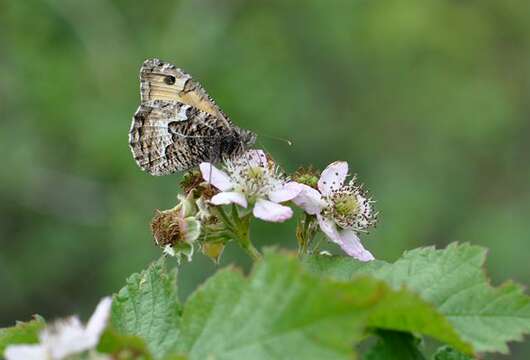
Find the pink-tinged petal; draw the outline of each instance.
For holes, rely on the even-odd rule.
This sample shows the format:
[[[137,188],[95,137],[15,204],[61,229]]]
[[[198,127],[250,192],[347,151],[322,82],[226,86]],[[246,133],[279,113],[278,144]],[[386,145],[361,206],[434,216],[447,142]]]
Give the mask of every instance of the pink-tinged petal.
[[[255,217],[261,219],[265,221],[274,222],[282,222],[292,217],[293,213],[292,209],[286,206],[281,205],[274,202],[262,199],[259,199],[254,206],[253,213]]]
[[[318,182],[318,188],[323,195],[329,195],[333,189],[338,189],[343,185],[348,173],[348,166],[347,162],[343,161],[336,161],[326,167],[322,173],[320,178]]]
[[[326,205],[319,191],[304,184],[300,184],[302,191],[292,200],[295,204],[303,209],[306,213],[310,215],[314,215],[319,214]]]
[[[199,166],[203,179],[208,182],[216,188],[222,191],[226,191],[233,188],[230,178],[226,173],[218,169],[211,163],[203,162]]]
[[[341,242],[340,246],[348,255],[354,258],[365,262],[370,261],[375,259],[373,255],[367,250],[363,247],[359,238],[354,231],[350,230],[341,230],[340,232]]]
[[[329,239],[334,242],[340,245],[342,241],[336,225],[332,220],[324,217],[318,214],[317,213],[317,218],[319,225],[320,228]]]
[[[233,204],[231,203],[237,204],[245,208],[247,207],[247,201],[244,195],[238,192],[222,192],[215,195],[211,198],[210,202],[215,205],[224,205]]]
[[[27,360],[46,360],[50,358],[43,346],[39,345],[11,345],[6,347],[4,354],[6,360],[18,360],[22,359]]]
[[[278,203],[291,200],[297,196],[303,189],[304,185],[294,182],[288,182],[279,189],[272,192],[268,194],[269,199],[274,202]]]
[[[246,158],[250,167],[260,166],[261,167],[267,167],[268,162],[267,157],[264,151],[262,150],[257,149],[254,149],[247,151],[244,155]]]

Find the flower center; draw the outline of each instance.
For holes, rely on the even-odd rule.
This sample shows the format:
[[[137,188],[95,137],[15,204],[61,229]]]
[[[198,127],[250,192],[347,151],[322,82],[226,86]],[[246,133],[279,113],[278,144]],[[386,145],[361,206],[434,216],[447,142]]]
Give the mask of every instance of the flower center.
[[[342,217],[355,216],[357,215],[359,208],[359,204],[355,195],[353,194],[342,194],[335,200],[334,205],[334,210],[337,215]]]
[[[355,185],[353,181],[350,184],[333,191],[327,198],[328,204],[325,214],[334,220],[335,223],[344,229],[352,229],[356,231],[365,231],[370,227],[375,225],[377,220],[377,213],[374,212],[372,205],[373,202],[360,187]]]
[[[236,191],[239,191],[245,194],[251,203],[259,197],[263,197],[269,191],[268,184],[268,179],[266,171],[263,167],[258,166],[254,166],[250,167],[242,167],[239,172],[237,184],[235,187]]]
[[[358,201],[356,193],[354,191],[350,191],[346,186],[340,190],[333,193],[330,198],[331,205],[329,211],[331,216],[338,225],[343,228],[350,228],[354,227],[357,221],[360,209],[360,205]]]
[[[282,185],[283,180],[277,169],[274,167],[268,167],[261,165],[256,165],[245,159],[240,159],[235,161],[226,162],[226,168],[234,184],[234,191],[243,193],[249,202],[251,203],[260,198],[266,198],[269,193]]]
[[[264,168],[257,166],[253,166],[255,167],[250,167],[247,172],[248,179],[251,181],[255,181],[258,182],[263,178],[265,170],[264,169]]]

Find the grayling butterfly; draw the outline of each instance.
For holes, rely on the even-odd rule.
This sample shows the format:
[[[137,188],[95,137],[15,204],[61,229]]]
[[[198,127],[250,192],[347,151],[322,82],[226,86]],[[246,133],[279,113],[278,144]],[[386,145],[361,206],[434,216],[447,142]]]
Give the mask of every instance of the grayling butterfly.
[[[209,96],[199,83],[193,80],[192,77],[173,65],[158,59],[148,59],[143,64],[140,71],[141,104],[134,115],[129,134],[129,144],[135,160],[140,168],[152,175],[165,175],[178,171],[186,170],[205,162],[215,163],[224,159],[239,156],[254,144],[257,136],[252,132],[235,126]]]

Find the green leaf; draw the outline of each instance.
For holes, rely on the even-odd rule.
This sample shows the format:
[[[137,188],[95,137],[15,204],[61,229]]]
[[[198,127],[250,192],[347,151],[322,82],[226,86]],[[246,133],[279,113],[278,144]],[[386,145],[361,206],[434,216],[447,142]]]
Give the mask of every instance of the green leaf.
[[[398,360],[425,360],[425,358],[418,348],[418,344],[419,340],[409,333],[390,331],[383,331],[379,330],[377,334],[379,338],[376,344],[371,348],[367,352],[363,358],[365,360],[385,360],[389,359]]]
[[[26,322],[18,322],[14,327],[4,328],[0,329],[0,354],[2,354],[8,345],[21,344],[30,344],[39,342],[38,335],[41,330],[46,326],[45,322],[43,318],[37,315],[35,315],[33,320]]]
[[[319,276],[325,276],[344,281],[348,281],[352,279],[354,275],[366,274],[370,275],[378,269],[388,264],[384,261],[376,260],[365,262],[357,261],[349,257],[341,256],[317,255],[319,256],[308,256],[303,259],[303,264],[306,269]]]
[[[370,313],[367,320],[367,325],[372,328],[383,329],[422,334],[436,339],[444,343],[449,344],[462,351],[471,354],[473,350],[469,344],[462,340],[453,327],[445,317],[437,311],[433,305],[424,301],[416,293],[404,288],[395,291],[389,296],[382,297]],[[351,281],[355,283],[356,279]]]
[[[444,318],[416,295],[404,290],[395,291],[382,282],[369,277],[357,278],[347,283],[312,275],[304,270],[296,259],[268,252],[262,261],[258,263],[250,277],[246,279],[234,269],[220,271],[206,282],[201,288],[192,295],[185,306],[182,319],[181,340],[177,349],[179,353],[188,355],[190,359],[203,359],[211,357],[218,359],[290,359],[294,358],[313,359],[351,359],[353,352],[353,347],[360,338],[366,325],[375,322],[390,326],[400,323],[408,330],[436,334],[444,331],[444,337],[465,348]]]
[[[395,288],[406,287],[415,291],[424,299],[435,305],[440,313],[445,316],[464,340],[472,344],[476,352],[498,351],[504,353],[508,351],[507,342],[513,340],[522,340],[523,335],[530,332],[530,299],[519,285],[509,282],[495,289],[491,286],[483,270],[486,254],[485,249],[467,244],[451,244],[444,250],[437,250],[432,247],[422,248],[407,252],[394,265],[382,262],[372,263],[362,263],[350,260],[348,266],[348,260],[322,257],[313,257],[305,260],[305,266],[311,271],[345,279],[350,278],[359,273],[372,275],[389,283]]]
[[[433,360],[471,360],[474,359],[448,346],[444,346],[439,348],[433,356]]]
[[[293,358],[316,359],[348,359],[354,341],[360,337],[362,322],[362,314],[360,310],[364,302],[367,307],[366,297],[354,298],[347,293],[343,286],[337,286],[328,281],[320,281],[301,272],[293,261],[287,261],[283,258],[270,256],[258,266],[248,282],[240,273],[232,269],[220,271],[189,299],[184,311],[182,323],[182,334],[183,342],[179,348],[182,353],[188,353],[189,359],[204,359],[211,356],[217,359],[288,359]]]
[[[114,296],[112,307],[111,323],[120,334],[140,336],[146,343],[149,350],[155,358],[161,358],[167,354],[169,350],[174,348],[180,334],[180,315],[181,309],[177,298],[176,281],[176,271],[168,272],[163,257],[159,261],[155,262],[146,270],[139,274],[134,274],[127,279],[126,286],[120,290],[118,294]]]

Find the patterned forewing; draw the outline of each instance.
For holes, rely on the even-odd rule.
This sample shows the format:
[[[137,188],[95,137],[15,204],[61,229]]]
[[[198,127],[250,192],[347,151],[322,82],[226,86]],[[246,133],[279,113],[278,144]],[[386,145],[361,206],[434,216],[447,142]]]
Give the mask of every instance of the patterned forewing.
[[[199,83],[193,80],[191,76],[172,64],[156,59],[148,59],[143,64],[140,71],[141,93],[141,99],[142,103],[154,100],[171,100],[192,106],[198,109],[214,116],[221,122],[226,122],[226,126],[230,126],[230,122],[226,116],[202,87]]]
[[[178,171],[186,170],[198,165],[204,161],[216,161],[220,154],[220,139],[226,136],[230,136],[231,129],[226,127],[224,122],[212,115],[189,105],[172,101],[156,100],[143,103],[134,115],[129,137],[129,144],[135,160],[140,168],[152,175],[165,175]]]

